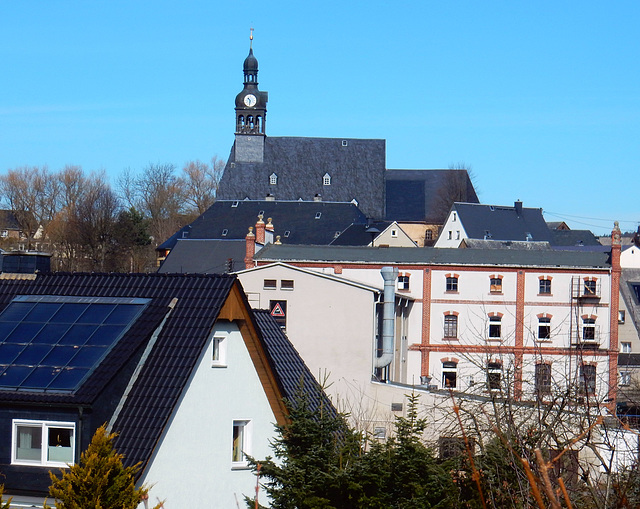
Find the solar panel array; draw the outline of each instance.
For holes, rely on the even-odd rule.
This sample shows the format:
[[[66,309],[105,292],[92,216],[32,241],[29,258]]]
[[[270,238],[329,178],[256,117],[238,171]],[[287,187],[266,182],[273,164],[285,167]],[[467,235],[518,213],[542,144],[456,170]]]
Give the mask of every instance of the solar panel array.
[[[65,392],[77,390],[85,379],[100,363],[138,317],[149,299],[111,298],[85,298],[42,296],[18,296],[0,314],[0,389],[6,389]]]

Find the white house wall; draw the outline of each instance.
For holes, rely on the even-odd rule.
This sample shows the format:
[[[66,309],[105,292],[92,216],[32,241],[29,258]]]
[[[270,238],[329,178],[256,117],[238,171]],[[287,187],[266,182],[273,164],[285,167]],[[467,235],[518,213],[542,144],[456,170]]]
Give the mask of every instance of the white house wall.
[[[321,381],[326,376],[330,386],[327,393],[340,398],[353,397],[369,384],[372,372],[374,350],[376,293],[370,290],[337,282],[282,266],[275,266],[240,272],[239,277],[246,292],[251,295],[251,305],[257,308],[268,309],[271,300],[287,300],[286,334],[314,375]],[[273,289],[264,289],[264,279],[277,279],[277,287]],[[281,288],[281,280],[294,280],[294,288],[289,290]]]
[[[218,321],[213,332],[217,336],[225,336],[228,342],[226,351],[227,367],[212,367],[212,340],[209,341],[149,464],[140,481],[152,486],[150,502],[157,503],[157,499],[166,501],[166,507],[216,507],[227,508],[244,507],[243,495],[253,496],[255,492],[255,477],[249,469],[232,469],[232,428],[234,420],[251,420],[251,455],[261,459],[271,453],[268,443],[274,436],[274,416],[238,328],[234,323]]]

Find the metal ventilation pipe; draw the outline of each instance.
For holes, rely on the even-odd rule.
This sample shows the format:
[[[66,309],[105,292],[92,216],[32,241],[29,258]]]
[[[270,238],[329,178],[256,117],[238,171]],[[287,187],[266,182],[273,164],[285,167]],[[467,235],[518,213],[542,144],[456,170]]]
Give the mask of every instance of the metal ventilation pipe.
[[[382,342],[382,356],[375,358],[375,368],[383,368],[392,363],[394,352],[395,322],[395,294],[396,282],[398,275],[398,267],[382,267],[381,274],[384,280],[383,309]]]

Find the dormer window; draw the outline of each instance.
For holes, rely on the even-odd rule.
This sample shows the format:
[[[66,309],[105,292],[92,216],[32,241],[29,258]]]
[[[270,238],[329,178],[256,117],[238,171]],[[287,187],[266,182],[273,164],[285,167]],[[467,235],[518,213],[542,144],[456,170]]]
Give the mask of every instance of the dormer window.
[[[223,229],[222,232],[222,234],[220,234],[224,237],[227,236],[228,232],[228,229]]]
[[[320,219],[322,215],[322,212],[317,212],[315,215],[315,219]]]
[[[274,173],[272,173],[269,178],[270,185],[276,185],[277,183],[278,178],[276,174]]]
[[[323,184],[324,186],[328,186],[331,185],[331,177],[328,173],[325,173],[324,177],[323,175]]]

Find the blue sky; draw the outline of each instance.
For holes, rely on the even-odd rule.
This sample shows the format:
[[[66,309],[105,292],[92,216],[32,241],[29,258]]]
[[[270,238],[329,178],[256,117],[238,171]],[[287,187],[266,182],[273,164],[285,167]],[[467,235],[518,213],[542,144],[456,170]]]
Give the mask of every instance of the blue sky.
[[[208,161],[214,154],[226,159],[233,141],[235,96],[242,88],[242,63],[248,51],[249,27],[255,27],[254,51],[260,65],[260,88],[269,92],[267,135],[386,138],[388,168],[446,168],[459,162],[471,166],[482,203],[507,205],[520,198],[526,206],[543,208],[547,220],[566,220],[572,228],[588,228],[597,233],[610,232],[614,220],[619,220],[623,230],[636,230],[640,220],[637,166],[640,162],[640,2],[634,1],[394,1],[251,2],[229,1],[8,1],[0,1],[0,171],[27,165],[46,165],[55,170],[67,164],[81,165],[86,172],[103,169],[114,179],[126,168],[138,171],[151,162],[179,165],[194,159]]]

